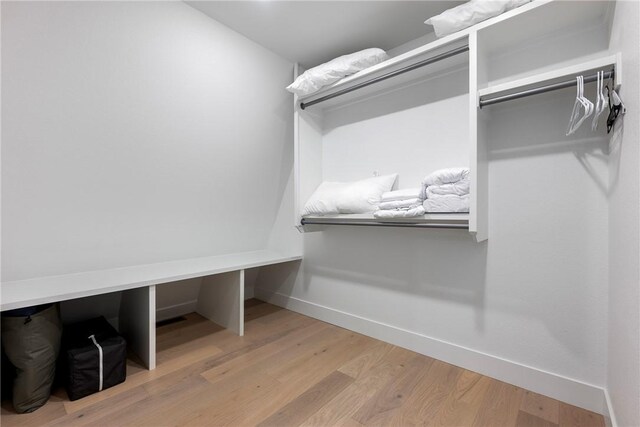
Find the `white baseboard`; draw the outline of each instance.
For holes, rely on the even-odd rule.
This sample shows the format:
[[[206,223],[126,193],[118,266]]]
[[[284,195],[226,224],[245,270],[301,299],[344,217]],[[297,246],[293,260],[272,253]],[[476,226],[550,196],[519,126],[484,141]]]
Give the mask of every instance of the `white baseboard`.
[[[607,427],[617,427],[618,425],[615,416],[611,400],[607,389],[605,387],[604,392],[604,401],[605,399],[604,406],[603,416]]]
[[[498,357],[400,328],[279,293],[259,288],[255,288],[256,298],[284,308],[378,339],[499,380],[601,414],[605,414],[605,392],[603,388]]]
[[[197,304],[197,299],[173,305],[156,309],[156,321],[158,322],[174,318],[195,312]]]

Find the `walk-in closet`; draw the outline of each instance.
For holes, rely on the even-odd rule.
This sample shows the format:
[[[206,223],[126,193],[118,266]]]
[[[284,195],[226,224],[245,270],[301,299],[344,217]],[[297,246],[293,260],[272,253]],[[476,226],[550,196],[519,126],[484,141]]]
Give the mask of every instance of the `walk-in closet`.
[[[640,426],[640,2],[633,0],[362,0],[0,1],[1,119],[1,424],[5,426],[418,426]]]

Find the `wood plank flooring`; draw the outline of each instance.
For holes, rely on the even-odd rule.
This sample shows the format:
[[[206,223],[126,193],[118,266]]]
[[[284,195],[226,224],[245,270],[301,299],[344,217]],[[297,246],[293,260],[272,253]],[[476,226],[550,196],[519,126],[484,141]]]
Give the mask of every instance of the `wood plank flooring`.
[[[185,320],[160,326],[157,332],[158,368],[149,372],[133,359],[128,361],[128,377],[125,383],[74,402],[69,401],[63,389],[56,389],[48,404],[31,414],[15,415],[8,401],[3,402],[0,420],[2,426],[250,426],[449,426],[550,426],[605,426],[602,416],[419,354],[255,300],[246,303],[246,328],[244,337],[239,337],[196,314],[187,315]]]

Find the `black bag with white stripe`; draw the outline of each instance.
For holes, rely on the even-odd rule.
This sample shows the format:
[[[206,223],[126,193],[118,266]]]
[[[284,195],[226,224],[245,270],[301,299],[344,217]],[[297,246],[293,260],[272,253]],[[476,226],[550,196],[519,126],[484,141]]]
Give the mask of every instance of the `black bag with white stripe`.
[[[63,362],[65,373],[65,384],[69,399],[73,401],[124,382],[126,378],[126,342],[108,322],[103,316],[64,327],[63,336]]]

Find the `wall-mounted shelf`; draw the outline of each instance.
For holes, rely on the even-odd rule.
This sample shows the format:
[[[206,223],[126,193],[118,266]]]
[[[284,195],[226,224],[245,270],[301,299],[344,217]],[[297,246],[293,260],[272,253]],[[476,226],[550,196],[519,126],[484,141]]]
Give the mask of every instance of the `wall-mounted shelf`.
[[[467,230],[469,226],[469,213],[435,213],[433,214],[426,214],[419,217],[411,218],[382,219],[374,218],[373,214],[348,214],[304,217],[301,221],[302,225],[338,225],[361,226],[376,226],[399,227],[424,228],[442,228],[463,229]]]
[[[427,78],[432,78],[451,70],[468,64],[468,45],[464,36],[446,44],[439,43],[427,49],[417,49],[411,52],[411,55],[403,55],[386,61],[352,76],[346,78],[327,88],[308,96],[299,99],[299,107],[304,110],[316,106],[323,109],[332,108],[363,99],[371,95],[383,93],[388,90],[397,88]]]
[[[615,79],[616,88],[622,84],[621,58],[608,50],[613,8],[607,0],[577,3],[558,0],[536,0],[527,4],[458,32],[429,43],[343,79],[317,93],[302,98],[294,97],[295,184],[295,226],[302,231],[315,231],[330,225],[391,226],[424,228],[448,225],[468,229],[478,242],[489,238],[489,126],[491,114],[480,109],[481,102],[502,97],[506,100],[570,86],[569,80],[580,74],[591,77],[597,71],[604,71]],[[419,183],[414,158],[426,172],[467,163],[470,169],[470,213],[452,223],[451,215],[442,221],[433,217],[408,220],[381,221],[369,216],[346,216],[301,218],[300,213],[305,202],[323,181],[348,181],[360,179],[373,171],[388,168],[388,172],[399,172],[404,185],[413,186]],[[413,154],[399,160],[392,152],[383,150],[381,146]],[[440,54],[444,59],[422,67],[410,68]],[[450,88],[468,88],[468,94]],[[411,71],[393,74],[405,68]],[[463,140],[464,150],[457,144]],[[446,52],[458,52],[449,57]]]
[[[558,1],[548,0],[537,0],[529,4],[517,8],[468,28],[444,37],[400,55],[345,78],[313,94],[298,99],[297,103],[307,104],[315,100],[348,90],[384,75],[411,66],[424,60],[468,45],[469,35],[481,29],[490,27],[544,6],[548,3],[563,3]],[[436,64],[432,64],[420,71],[415,70],[409,73],[389,79],[384,83],[380,82],[370,89],[362,88],[323,102],[321,108],[330,108],[364,98],[372,94],[383,92],[394,87],[401,86],[411,81],[438,75],[450,69],[468,64],[468,55],[457,55],[444,61],[440,61]],[[587,11],[579,14],[574,20],[589,17],[598,11],[586,6]],[[557,19],[550,19],[553,24]],[[550,18],[556,15],[553,11]],[[312,108],[312,104],[304,108]]]
[[[536,89],[545,88],[545,91],[561,88],[568,78],[570,84],[577,75],[590,75],[602,70],[605,71],[613,71],[614,86],[617,88],[622,84],[622,75],[621,54],[615,55],[610,55],[577,64],[564,67],[551,71],[487,87],[478,91],[479,106],[481,107],[502,101],[537,93]]]

